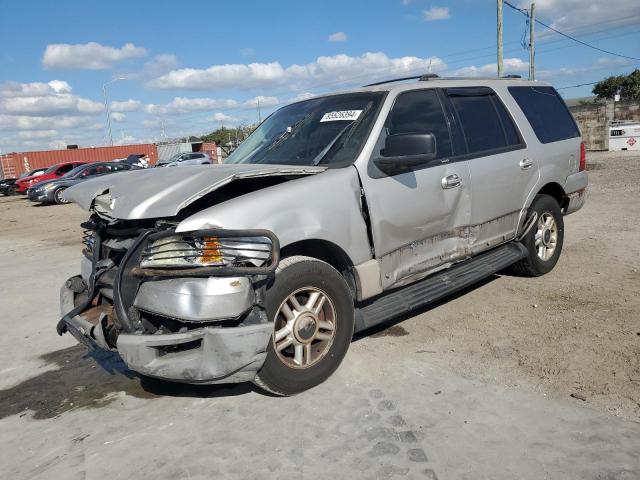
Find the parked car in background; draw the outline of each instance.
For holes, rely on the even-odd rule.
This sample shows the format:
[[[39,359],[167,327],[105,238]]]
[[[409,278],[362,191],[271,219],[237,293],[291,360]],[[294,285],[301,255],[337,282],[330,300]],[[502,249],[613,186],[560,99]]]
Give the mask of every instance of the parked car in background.
[[[127,157],[122,159],[114,159],[114,162],[123,163],[131,165],[140,168],[148,168],[149,164],[148,156],[145,154],[132,154]]]
[[[560,256],[565,232],[564,217],[585,204],[588,182],[585,151],[577,124],[556,89],[544,83],[513,79],[441,79],[426,75],[411,83],[387,82],[297,102],[273,112],[221,165],[153,170],[97,179],[75,186],[64,194],[91,213],[79,273],[63,285],[58,333],[71,332],[80,342],[117,352],[131,369],[145,375],[181,382],[212,383],[251,381],[277,395],[293,395],[321,383],[339,367],[354,334],[447,296],[509,267],[521,276],[541,276],[553,270]]]
[[[48,168],[41,168],[25,172],[16,178],[7,178],[0,180],[0,194],[8,196],[16,194],[17,190],[16,181],[23,178],[30,176],[37,176],[43,174]]]
[[[130,170],[136,167],[125,163],[107,162],[100,163],[92,163],[81,165],[73,169],[58,179],[39,183],[27,189],[27,195],[31,201],[43,203],[54,203],[61,204],[68,203],[61,195],[67,188],[89,179],[116,172]]]
[[[191,165],[212,164],[211,159],[208,154],[200,152],[182,152],[174,155],[167,160],[158,162],[156,166],[161,167],[170,167]]]
[[[38,183],[59,178],[73,169],[78,166],[86,164],[86,162],[67,162],[63,163],[57,164],[46,169],[42,174],[29,176],[17,180],[15,184],[16,186],[16,192],[26,194],[26,190],[30,187]]]

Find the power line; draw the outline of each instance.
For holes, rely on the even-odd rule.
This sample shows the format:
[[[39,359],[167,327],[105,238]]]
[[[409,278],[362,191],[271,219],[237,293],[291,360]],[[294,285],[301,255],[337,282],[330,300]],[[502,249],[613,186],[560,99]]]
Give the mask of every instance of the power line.
[[[637,61],[640,61],[640,58],[628,56],[609,51],[595,46],[578,39],[554,28],[541,21],[536,18],[535,22],[556,33],[567,38],[585,46],[601,52],[619,57]],[[507,6],[520,13],[524,15],[528,16],[528,12],[513,5],[506,0],[503,1]]]
[[[595,81],[593,82],[585,83],[567,86],[560,87],[556,87],[556,90],[560,90],[567,89],[576,88],[584,86],[594,85],[598,83],[599,83],[599,81]]]

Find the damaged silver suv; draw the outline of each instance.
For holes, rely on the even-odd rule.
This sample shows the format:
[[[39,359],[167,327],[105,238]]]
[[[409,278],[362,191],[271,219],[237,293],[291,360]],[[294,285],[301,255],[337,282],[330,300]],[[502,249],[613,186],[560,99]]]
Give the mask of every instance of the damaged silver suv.
[[[118,353],[131,369],[145,375],[178,382],[215,383],[251,381],[273,393],[290,396],[327,380],[343,359],[354,334],[466,287],[508,267],[524,275],[539,276],[549,272],[559,259],[564,237],[563,216],[582,207],[588,186],[584,150],[577,125],[557,92],[546,84],[513,79],[440,79],[431,75],[371,85],[352,91],[307,99],[279,109],[263,122],[222,165],[142,170],[105,176],[68,189],[64,195],[91,213],[85,231],[80,274],[69,279],[62,289],[58,333],[70,332],[82,343]]]

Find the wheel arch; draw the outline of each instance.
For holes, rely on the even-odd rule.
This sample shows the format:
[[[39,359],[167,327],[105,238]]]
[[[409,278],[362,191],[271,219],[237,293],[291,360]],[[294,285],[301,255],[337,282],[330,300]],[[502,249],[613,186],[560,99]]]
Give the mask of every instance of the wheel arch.
[[[558,203],[562,209],[564,209],[566,200],[567,199],[565,191],[561,185],[555,182],[549,182],[542,187],[537,193],[538,195],[543,194],[548,195],[554,198]]]
[[[282,258],[290,257],[296,255],[301,255],[311,257],[326,262],[340,272],[345,279],[354,298],[357,296],[357,289],[353,262],[347,253],[339,246],[331,241],[320,239],[305,239],[288,244],[281,248],[280,254]]]

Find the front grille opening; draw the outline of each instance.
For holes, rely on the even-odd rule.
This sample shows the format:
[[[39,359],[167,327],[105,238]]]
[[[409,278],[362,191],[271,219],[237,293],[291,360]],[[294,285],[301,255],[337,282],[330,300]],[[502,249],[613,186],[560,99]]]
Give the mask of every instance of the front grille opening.
[[[141,310],[142,319],[149,323],[147,330],[151,333],[158,331],[165,333],[182,333],[190,330],[208,327],[238,327],[243,321],[243,317],[233,319],[221,320],[217,319],[209,321],[187,321],[173,318]]]
[[[160,356],[164,356],[170,354],[174,354],[196,349],[200,348],[202,345],[202,339],[197,339],[192,341],[171,345],[156,346],[152,348],[154,348],[158,351]]]

